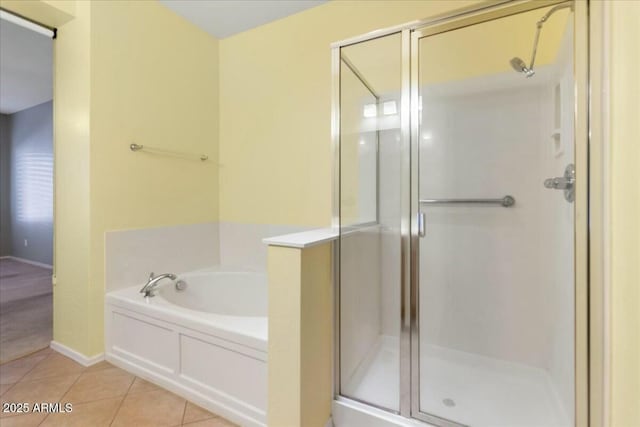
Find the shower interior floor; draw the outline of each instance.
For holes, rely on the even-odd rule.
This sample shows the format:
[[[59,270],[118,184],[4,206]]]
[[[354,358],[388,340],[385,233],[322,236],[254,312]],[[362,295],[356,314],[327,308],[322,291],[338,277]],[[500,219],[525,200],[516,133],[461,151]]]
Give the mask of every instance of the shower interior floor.
[[[556,391],[547,373],[541,369],[469,353],[438,347],[423,348],[421,359],[421,383],[423,387],[420,398],[422,411],[467,425],[493,427],[563,427],[571,425]],[[399,346],[397,337],[381,336],[368,357],[364,360],[343,390],[344,395],[387,408],[398,408],[399,390]]]

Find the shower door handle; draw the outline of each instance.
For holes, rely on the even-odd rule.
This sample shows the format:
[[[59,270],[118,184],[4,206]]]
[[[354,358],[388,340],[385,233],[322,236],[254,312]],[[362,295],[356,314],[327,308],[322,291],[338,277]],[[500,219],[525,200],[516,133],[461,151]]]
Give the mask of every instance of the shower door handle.
[[[425,223],[426,217],[424,212],[420,211],[417,216],[418,236],[420,237],[424,237],[426,232],[425,231]]]

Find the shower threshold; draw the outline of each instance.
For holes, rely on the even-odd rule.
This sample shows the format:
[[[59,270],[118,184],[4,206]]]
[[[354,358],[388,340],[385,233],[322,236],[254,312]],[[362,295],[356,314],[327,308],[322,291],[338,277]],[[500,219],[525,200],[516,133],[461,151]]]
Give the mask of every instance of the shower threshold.
[[[423,389],[420,396],[421,411],[476,427],[567,427],[572,424],[565,410],[559,394],[547,372],[543,369],[436,346],[422,346],[420,379]],[[381,335],[370,352],[343,390],[343,395],[386,408],[398,408],[399,388],[398,380],[399,354],[398,338]]]

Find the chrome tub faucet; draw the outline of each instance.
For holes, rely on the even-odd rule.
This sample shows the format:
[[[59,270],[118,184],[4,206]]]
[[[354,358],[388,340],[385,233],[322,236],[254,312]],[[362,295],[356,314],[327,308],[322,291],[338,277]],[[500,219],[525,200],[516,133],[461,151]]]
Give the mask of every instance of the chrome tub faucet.
[[[146,284],[141,288],[140,293],[144,293],[144,297],[152,297],[155,295],[154,292],[160,280],[167,278],[171,280],[174,280],[178,277],[174,274],[170,273],[166,273],[155,276],[153,272],[151,272],[148,280]]]

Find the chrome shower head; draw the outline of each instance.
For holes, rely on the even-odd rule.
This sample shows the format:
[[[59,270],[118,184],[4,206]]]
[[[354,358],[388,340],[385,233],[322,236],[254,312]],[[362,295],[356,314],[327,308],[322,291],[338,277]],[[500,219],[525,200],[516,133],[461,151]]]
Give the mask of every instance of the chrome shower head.
[[[513,69],[520,73],[524,73],[527,78],[531,77],[535,74],[534,67],[540,33],[545,22],[557,11],[566,8],[570,8],[573,12],[573,2],[560,4],[551,8],[536,24],[536,31],[534,39],[531,60],[528,66],[526,64],[521,58],[515,57],[510,60],[510,63]]]
[[[510,63],[513,69],[518,72],[521,73],[525,74],[526,77],[529,77],[534,76],[535,72],[532,68],[531,70],[522,59],[518,57],[515,57],[510,60]]]

